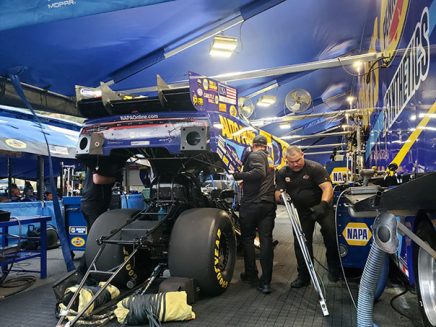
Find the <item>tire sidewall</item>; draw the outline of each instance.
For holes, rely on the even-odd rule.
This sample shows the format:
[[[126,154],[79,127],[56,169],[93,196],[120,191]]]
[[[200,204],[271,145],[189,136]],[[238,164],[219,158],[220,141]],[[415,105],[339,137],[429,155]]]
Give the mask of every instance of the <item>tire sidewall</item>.
[[[221,210],[212,208],[200,208],[185,211],[178,217],[173,229],[171,236],[169,251],[169,267],[172,276],[193,278],[203,295],[214,296],[223,292],[230,284],[233,274],[236,257],[236,240],[235,235],[231,221],[227,213]],[[227,260],[223,268],[220,265],[220,254],[223,249],[226,250]]]
[[[424,308],[422,300],[420,283],[419,279],[418,268],[418,257],[420,247],[416,244],[414,244],[413,252],[414,264],[415,287],[417,296],[418,302],[419,307],[424,325],[424,326],[429,327],[434,326],[428,320]],[[421,238],[424,242],[428,243],[432,248],[436,250],[436,243],[435,234],[436,234],[432,225],[429,221],[425,220],[425,221],[420,222],[416,230],[416,235]]]

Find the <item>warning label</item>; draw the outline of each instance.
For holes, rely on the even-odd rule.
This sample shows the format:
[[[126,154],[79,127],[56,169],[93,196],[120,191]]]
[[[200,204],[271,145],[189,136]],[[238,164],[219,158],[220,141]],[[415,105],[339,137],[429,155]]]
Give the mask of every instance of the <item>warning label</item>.
[[[345,239],[349,245],[360,246],[364,246],[368,243],[372,236],[372,234],[370,228],[364,223],[349,222],[343,231],[342,234]]]

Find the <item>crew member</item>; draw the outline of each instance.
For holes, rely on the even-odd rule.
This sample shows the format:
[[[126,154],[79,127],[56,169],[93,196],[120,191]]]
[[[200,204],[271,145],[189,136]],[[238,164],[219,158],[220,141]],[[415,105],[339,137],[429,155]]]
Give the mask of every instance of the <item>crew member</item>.
[[[257,288],[261,292],[265,294],[271,293],[271,284],[273,265],[273,250],[272,233],[274,225],[276,206],[274,198],[274,167],[268,163],[267,142],[266,136],[261,135],[254,137],[252,151],[245,160],[242,172],[231,172],[236,180],[243,180],[241,205],[239,210],[240,218],[241,235],[244,252],[244,258],[245,270],[241,275],[241,279],[248,282]],[[262,272],[260,279],[258,277],[258,272],[256,267],[254,241],[256,234],[256,229],[258,230],[260,242],[260,261]]]
[[[336,241],[336,228],[334,219],[334,215],[331,204],[333,197],[333,190],[331,181],[325,168],[318,163],[313,161],[304,159],[304,154],[297,146],[290,146],[286,153],[287,165],[278,171],[276,180],[277,186],[277,190],[275,194],[277,203],[281,201],[280,191],[286,191],[290,196],[298,212],[302,230],[307,241],[306,245],[313,260],[313,250],[312,243],[315,221],[320,224],[326,250],[327,261],[329,270],[328,277],[330,281],[335,282],[339,280],[339,259]],[[307,286],[310,282],[310,277],[305,263],[304,258],[294,232],[294,246],[298,267],[298,278],[291,283],[291,288],[299,288]]]
[[[117,180],[121,180],[121,169],[124,163],[119,162],[112,157],[112,162],[104,161],[101,159],[98,166],[93,169],[89,167],[87,169],[81,202],[81,210],[87,222],[88,230],[89,230],[97,218],[103,213],[109,209],[112,197],[112,187]]]

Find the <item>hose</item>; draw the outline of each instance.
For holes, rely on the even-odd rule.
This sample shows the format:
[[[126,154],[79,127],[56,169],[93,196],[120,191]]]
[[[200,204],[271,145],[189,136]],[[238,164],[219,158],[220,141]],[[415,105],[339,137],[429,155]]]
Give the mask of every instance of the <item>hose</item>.
[[[373,321],[373,308],[375,292],[379,277],[383,268],[383,264],[387,254],[381,250],[375,242],[373,242],[365,265],[359,289],[357,311],[357,327],[371,327],[376,326]]]

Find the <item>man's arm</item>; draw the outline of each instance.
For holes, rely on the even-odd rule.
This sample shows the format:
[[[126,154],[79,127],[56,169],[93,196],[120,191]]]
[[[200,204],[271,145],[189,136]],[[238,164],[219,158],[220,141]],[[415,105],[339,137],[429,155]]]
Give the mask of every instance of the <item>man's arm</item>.
[[[326,181],[328,182],[324,182],[318,185],[321,189],[322,190],[322,194],[321,201],[324,201],[330,204],[333,198],[333,189],[332,185],[330,181]]]
[[[259,179],[265,178],[266,174],[266,167],[264,158],[259,154],[251,153],[247,160],[247,164],[249,168],[249,171],[239,172],[235,172],[233,175],[235,180],[252,181],[261,180]]]

